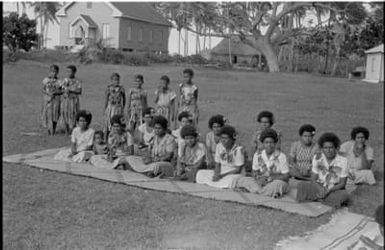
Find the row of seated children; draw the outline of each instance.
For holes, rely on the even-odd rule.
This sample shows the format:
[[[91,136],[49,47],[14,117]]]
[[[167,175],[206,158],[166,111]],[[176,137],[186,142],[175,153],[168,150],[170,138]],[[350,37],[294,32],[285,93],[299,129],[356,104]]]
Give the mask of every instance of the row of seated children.
[[[299,129],[300,140],[292,144],[289,161],[279,147],[280,136],[272,127],[272,121],[273,115],[267,111],[261,112],[257,120],[261,121],[268,116],[269,124],[255,133],[258,141],[251,163],[251,171],[241,172],[247,165],[247,155],[244,148],[236,140],[236,132],[234,127],[225,124],[225,118],[221,115],[217,115],[210,118],[208,127],[212,130],[207,135],[205,144],[198,141],[198,133],[187,113],[180,113],[181,129],[169,133],[167,119],[161,116],[154,116],[154,109],[148,108],[143,114],[144,124],[137,129],[141,132],[141,138],[138,143],[134,143],[133,133],[125,130],[125,122],[123,116],[115,115],[111,120],[112,129],[106,146],[101,146],[101,132],[94,133],[89,127],[92,117],[90,113],[86,111],[79,112],[77,118],[78,126],[72,133],[72,149],[61,151],[56,155],[56,159],[80,162],[88,160],[92,164],[98,167],[114,169],[121,168],[145,174],[151,177],[159,176],[191,181],[220,188],[232,188],[279,198],[289,191],[288,179],[292,177],[304,180],[298,184],[297,198],[299,202],[309,200],[320,200],[334,206],[339,206],[347,201],[348,196],[345,190],[347,178],[356,183],[363,182],[370,184],[376,183],[370,167],[373,162],[373,149],[365,143],[369,137],[369,131],[363,127],[354,128],[352,132],[352,140],[340,146],[340,139],[334,133],[325,133],[318,139],[318,145],[312,141],[316,130],[312,125],[304,125]]]

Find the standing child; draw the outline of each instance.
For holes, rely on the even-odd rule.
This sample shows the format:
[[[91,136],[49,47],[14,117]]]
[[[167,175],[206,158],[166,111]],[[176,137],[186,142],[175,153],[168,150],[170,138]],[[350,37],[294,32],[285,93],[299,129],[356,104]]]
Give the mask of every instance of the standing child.
[[[59,81],[57,76],[59,71],[59,67],[54,64],[50,66],[49,76],[43,79],[43,92],[44,96],[41,117],[43,127],[48,128],[48,135],[54,135],[56,131],[57,122],[60,116],[60,94],[61,94],[60,90]]]
[[[155,92],[156,97],[155,101],[156,107],[156,113],[157,115],[165,117],[168,121],[169,124],[173,125],[175,122],[175,103],[176,93],[170,89],[169,90],[169,85],[170,81],[169,77],[164,75],[160,78],[160,82],[159,83],[158,88]]]
[[[143,112],[147,107],[147,92],[141,88],[144,83],[144,80],[142,75],[135,75],[135,82],[134,87],[129,89],[128,96],[128,103],[127,101],[128,107],[128,114],[129,128],[133,131],[139,126],[142,124],[142,120]]]
[[[63,79],[60,85],[63,95],[61,103],[61,119],[64,124],[67,136],[71,133],[73,129],[76,125],[76,116],[79,111],[80,107],[79,97],[82,93],[81,81],[75,78],[75,76],[77,69],[75,65],[68,65],[66,71],[67,77]]]
[[[114,115],[123,115],[126,100],[124,88],[120,85],[119,86],[120,80],[120,75],[117,73],[113,73],[111,76],[111,82],[107,87],[107,88],[105,92],[105,115],[104,120],[105,118],[104,135],[105,136],[104,140],[106,140],[110,131],[111,131],[111,120]]]
[[[193,117],[193,121],[195,126],[199,125],[198,124],[199,116],[199,112],[197,104],[198,96],[198,88],[192,81],[192,79],[194,75],[194,73],[192,69],[185,69],[183,72],[184,78],[184,82],[179,85],[180,89],[179,106],[179,113],[184,111],[188,111]]]
[[[104,140],[104,135],[103,131],[99,130],[95,132],[94,135],[93,151],[95,155],[100,155],[107,154],[108,152],[108,151],[107,145]]]

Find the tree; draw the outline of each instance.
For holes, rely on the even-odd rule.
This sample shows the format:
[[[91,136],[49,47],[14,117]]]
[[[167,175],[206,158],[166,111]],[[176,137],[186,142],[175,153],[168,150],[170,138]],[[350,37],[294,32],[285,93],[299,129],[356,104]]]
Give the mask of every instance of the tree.
[[[36,21],[28,19],[26,13],[19,17],[16,12],[12,12],[9,16],[3,17],[3,39],[4,43],[9,49],[12,53],[16,53],[19,49],[23,49],[28,52],[32,47],[36,45],[37,40],[36,27]]]

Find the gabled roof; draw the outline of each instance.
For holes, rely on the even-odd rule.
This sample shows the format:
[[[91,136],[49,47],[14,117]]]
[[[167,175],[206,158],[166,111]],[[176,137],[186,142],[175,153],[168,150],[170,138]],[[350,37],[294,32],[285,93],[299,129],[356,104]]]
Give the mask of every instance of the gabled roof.
[[[112,16],[115,17],[129,18],[145,22],[167,26],[173,26],[170,22],[159,13],[157,11],[150,3],[144,2],[103,2],[113,10]],[[56,16],[66,16],[66,10],[76,2],[69,2],[56,12]]]
[[[384,53],[384,44],[382,44],[380,45],[365,51],[366,54],[375,53]]]
[[[262,53],[256,49],[242,42],[239,37],[232,37],[230,41],[230,46],[231,54],[235,55],[244,56],[251,56]],[[229,40],[228,38],[224,38],[221,42],[211,50],[211,54],[215,54],[220,55],[218,54],[224,55],[228,55],[229,53]]]
[[[92,28],[96,28],[97,26],[97,24],[93,21],[91,17],[87,15],[80,14],[80,15],[83,19],[88,25],[88,26]]]

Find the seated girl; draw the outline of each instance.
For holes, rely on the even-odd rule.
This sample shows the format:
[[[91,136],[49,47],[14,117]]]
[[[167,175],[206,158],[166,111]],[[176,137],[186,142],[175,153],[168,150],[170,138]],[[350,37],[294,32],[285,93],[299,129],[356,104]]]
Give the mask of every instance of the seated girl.
[[[261,134],[259,138],[264,148],[262,151],[256,151],[253,158],[252,169],[252,173],[253,177],[244,177],[240,178],[236,186],[238,188],[244,188],[250,192],[257,193],[275,198],[279,198],[289,191],[289,187],[288,183],[289,179],[289,169],[286,157],[285,155],[277,149],[278,135],[276,131],[267,127]]]
[[[176,145],[175,140],[172,135],[167,133],[168,123],[167,119],[162,116],[155,116],[153,119],[153,126],[155,135],[152,142],[151,146],[149,147],[147,156],[130,156],[126,158],[128,162],[130,167],[136,172],[143,173],[152,178],[156,176],[163,177],[174,177],[175,168],[171,162],[174,157],[174,154],[176,150]]]
[[[348,161],[349,175],[348,182],[356,184],[365,184],[374,185],[376,182],[372,169],[373,164],[374,160],[373,152],[373,148],[368,145],[367,141],[369,138],[369,132],[367,128],[361,127],[355,127],[351,132],[351,140],[346,142],[341,145],[340,152],[346,157]]]
[[[347,158],[337,154],[339,148],[340,142],[339,138],[334,133],[324,133],[319,139],[318,144],[321,149],[321,153],[316,154],[313,158],[312,165],[312,178],[310,182],[298,182],[296,199],[298,202],[309,201],[320,201],[330,206],[337,208],[348,202],[348,194],[345,189],[348,173]]]
[[[154,136],[154,131],[152,122],[155,111],[153,107],[147,107],[143,112],[143,119],[144,123],[138,127],[138,130],[140,134],[138,149],[136,155],[141,155],[145,154],[148,150],[148,148],[151,144]]]
[[[319,151],[317,144],[313,142],[313,139],[316,131],[315,127],[309,124],[301,126],[299,130],[300,140],[292,143],[289,156],[289,160],[290,176],[300,180],[310,180],[311,176],[312,160],[314,155]]]
[[[209,120],[208,124],[209,128],[211,131],[207,133],[206,137],[207,159],[207,167],[210,169],[214,169],[215,165],[215,153],[217,145],[220,141],[220,132],[221,128],[225,125],[225,119],[223,115],[213,115]]]
[[[191,125],[193,123],[191,114],[185,110],[178,115],[179,127],[178,129],[173,130],[171,134],[173,135],[176,141],[178,149],[178,157],[180,157],[182,152],[181,151],[183,147],[184,149],[185,144],[184,140],[181,135],[181,131],[183,127],[187,125]]]
[[[261,134],[265,129],[269,128],[273,128],[275,121],[273,113],[269,111],[263,111],[258,114],[257,119],[258,124],[259,122],[259,126],[254,134],[252,138],[252,142],[251,155],[254,155],[255,151],[260,151],[263,149],[263,145],[259,138]],[[276,128],[275,130],[278,135],[278,140],[276,145],[277,149],[280,149],[281,143],[281,139],[282,135],[281,134]]]
[[[215,160],[215,170],[199,170],[196,176],[196,183],[203,184],[219,188],[234,188],[237,181],[241,176],[240,172],[244,164],[245,164],[244,151],[241,146],[236,143],[236,131],[232,126],[226,125],[221,128],[220,133],[220,142],[217,146],[214,160]]]
[[[108,149],[107,145],[104,141],[104,134],[102,130],[97,130],[99,131],[95,131],[94,136],[93,151],[95,155],[99,155],[106,154],[108,153]]]
[[[121,166],[121,167],[125,168],[127,164],[126,160],[126,156],[133,155],[134,151],[132,137],[130,133],[125,130],[125,124],[123,120],[123,115],[114,115],[111,120],[111,131],[108,136],[108,154],[98,155],[91,157],[90,161],[94,166],[102,168],[115,169]]]
[[[181,154],[178,158],[177,169],[177,174],[176,179],[181,180],[186,180],[190,182],[195,182],[195,179],[197,171],[205,167],[205,163],[206,151],[205,144],[198,142],[198,134],[194,126],[190,125],[185,125],[181,130],[181,136],[185,143],[181,150]]]
[[[93,146],[94,130],[91,128],[89,128],[92,118],[92,114],[89,112],[84,110],[80,110],[76,115],[76,119],[77,127],[72,131],[71,140],[71,148],[62,150],[57,153],[53,159],[58,160],[72,162],[76,162],[78,163],[87,161],[93,154],[92,147]]]

